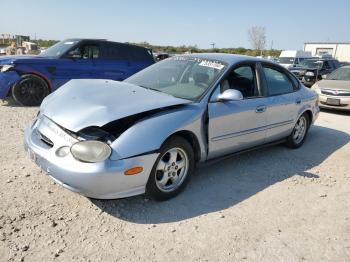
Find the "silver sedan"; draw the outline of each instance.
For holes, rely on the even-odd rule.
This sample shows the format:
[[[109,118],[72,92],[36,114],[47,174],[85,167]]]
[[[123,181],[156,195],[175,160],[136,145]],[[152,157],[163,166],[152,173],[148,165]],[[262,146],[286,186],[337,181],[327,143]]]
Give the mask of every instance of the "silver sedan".
[[[73,191],[92,198],[107,199],[121,198],[145,193],[156,200],[164,200],[175,196],[186,186],[197,164],[232,154],[263,146],[282,142],[291,148],[299,148],[305,140],[308,130],[317,117],[319,110],[317,93],[303,86],[289,71],[272,62],[251,57],[223,54],[194,54],[190,55],[172,57],[149,67],[122,82],[102,80],[72,80],[44,100],[37,118],[33,124],[25,130],[25,144],[31,158],[56,182]]]

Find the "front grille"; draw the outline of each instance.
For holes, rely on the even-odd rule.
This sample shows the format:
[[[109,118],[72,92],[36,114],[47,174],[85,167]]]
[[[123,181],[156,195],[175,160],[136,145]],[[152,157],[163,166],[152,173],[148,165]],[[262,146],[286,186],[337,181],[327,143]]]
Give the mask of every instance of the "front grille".
[[[50,147],[53,147],[54,145],[54,143],[47,137],[38,131],[39,132],[37,132],[40,139],[40,140]]]
[[[321,89],[321,93],[326,95],[335,96],[350,96],[350,91],[345,90],[341,90],[325,89]]]

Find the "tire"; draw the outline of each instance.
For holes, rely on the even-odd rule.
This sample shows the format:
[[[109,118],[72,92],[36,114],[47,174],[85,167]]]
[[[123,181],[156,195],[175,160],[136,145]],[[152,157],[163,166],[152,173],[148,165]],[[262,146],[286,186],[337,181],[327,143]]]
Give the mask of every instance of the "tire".
[[[33,75],[23,75],[21,79],[12,87],[12,96],[15,101],[19,104],[23,106],[36,106],[40,105],[42,101],[49,93],[49,89],[48,85],[45,80],[37,76]]]
[[[182,137],[174,136],[164,143],[160,150],[160,153],[153,167],[146,186],[146,196],[158,201],[166,200],[176,196],[186,187],[194,170],[195,162],[193,149],[189,142]]]
[[[287,147],[295,149],[298,148],[303,145],[307,136],[310,125],[310,119],[307,113],[304,113],[304,114],[300,116],[293,129],[292,133],[287,137],[287,141],[286,143]]]

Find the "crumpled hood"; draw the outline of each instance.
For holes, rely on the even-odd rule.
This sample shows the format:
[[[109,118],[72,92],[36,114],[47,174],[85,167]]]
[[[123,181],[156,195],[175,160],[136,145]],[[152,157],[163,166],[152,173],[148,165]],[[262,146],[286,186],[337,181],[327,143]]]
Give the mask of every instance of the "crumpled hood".
[[[128,116],[155,109],[171,106],[191,103],[191,101],[174,97],[160,92],[154,91],[130,84],[122,82],[106,80],[79,79],[81,80],[72,80],[47,97],[43,102],[40,109],[40,112],[61,126],[71,131],[76,132],[88,126],[102,126],[112,121],[120,119]]]
[[[350,90],[350,81],[334,80],[330,80],[324,79],[326,80],[322,80],[318,82],[317,83],[318,87],[321,88],[331,89],[340,90]]]

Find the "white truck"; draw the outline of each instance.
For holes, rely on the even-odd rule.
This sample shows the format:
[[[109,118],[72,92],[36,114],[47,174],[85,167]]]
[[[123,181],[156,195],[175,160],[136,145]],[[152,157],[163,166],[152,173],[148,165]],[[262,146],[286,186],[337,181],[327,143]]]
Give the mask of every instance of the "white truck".
[[[287,68],[297,67],[301,61],[306,60],[304,59],[312,58],[311,52],[308,52],[300,50],[285,50],[287,51],[282,51],[279,58],[279,63],[283,66]]]

